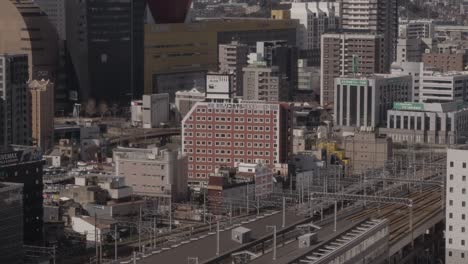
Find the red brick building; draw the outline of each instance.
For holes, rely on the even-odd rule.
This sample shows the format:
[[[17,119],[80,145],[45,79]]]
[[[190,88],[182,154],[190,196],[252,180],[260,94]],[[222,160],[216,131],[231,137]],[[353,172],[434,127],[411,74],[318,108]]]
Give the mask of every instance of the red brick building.
[[[188,180],[190,185],[206,184],[210,173],[214,172],[216,168],[225,167],[234,167],[236,162],[255,163],[256,160],[262,160],[266,165],[286,162],[291,151],[292,123],[292,111],[288,103],[274,103],[254,101],[241,101],[243,102],[225,103],[198,102],[185,117],[182,122],[182,139],[183,151],[188,157]]]

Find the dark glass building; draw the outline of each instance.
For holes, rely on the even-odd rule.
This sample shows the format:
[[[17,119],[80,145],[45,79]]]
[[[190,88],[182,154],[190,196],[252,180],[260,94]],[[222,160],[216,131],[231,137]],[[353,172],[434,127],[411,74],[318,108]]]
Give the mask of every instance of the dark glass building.
[[[165,24],[168,23],[183,23],[186,19],[192,0],[147,0],[149,10],[150,10],[154,20],[157,23]]]
[[[132,98],[139,98],[143,93],[143,29],[145,5],[145,0],[68,0],[66,6],[66,24],[67,44],[77,82],[79,94],[79,100],[83,102],[93,99],[98,103],[103,102],[110,103],[126,103]]]
[[[0,152],[0,182],[6,182],[19,183],[23,184],[23,234],[24,244],[41,244],[43,235],[42,231],[43,225],[43,198],[42,194],[43,190],[43,168],[44,162],[41,155],[34,147],[16,147],[10,151]]]

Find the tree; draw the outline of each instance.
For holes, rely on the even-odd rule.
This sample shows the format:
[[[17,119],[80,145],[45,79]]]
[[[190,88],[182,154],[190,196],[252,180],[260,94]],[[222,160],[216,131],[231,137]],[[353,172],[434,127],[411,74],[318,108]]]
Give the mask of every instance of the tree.
[[[91,98],[86,102],[85,111],[86,115],[87,115],[91,117],[95,115],[96,113],[96,101],[92,98]]]

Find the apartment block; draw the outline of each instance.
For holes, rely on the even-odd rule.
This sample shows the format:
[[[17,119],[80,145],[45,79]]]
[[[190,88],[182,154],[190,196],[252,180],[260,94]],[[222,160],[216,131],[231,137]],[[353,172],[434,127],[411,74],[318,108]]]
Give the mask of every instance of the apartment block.
[[[183,151],[188,157],[188,172],[189,184],[195,185],[206,184],[210,173],[221,167],[233,167],[236,162],[253,163],[258,160],[268,165],[286,162],[290,154],[292,147],[290,143],[292,138],[292,111],[287,103],[274,103],[258,101],[233,101],[222,103],[198,102],[186,116],[182,122],[182,133]]]
[[[395,57],[396,42],[398,34],[398,7],[397,0],[341,0],[340,16],[343,30],[353,30],[366,31],[372,34],[381,34],[384,38],[384,48],[386,56],[383,57],[384,61],[383,68],[386,73],[390,70],[390,66]]]
[[[233,76],[232,89],[236,92],[238,96],[242,96],[243,86],[243,79],[242,68],[248,64],[248,58],[249,48],[247,45],[234,41],[228,44],[219,44],[218,48],[219,72],[227,74],[232,74]]]
[[[435,30],[434,27],[434,21],[432,20],[404,20],[399,22],[399,37],[402,38],[416,39],[425,38],[430,38],[434,37]]]
[[[367,129],[374,129],[382,126],[386,126],[387,118],[387,110],[392,109],[394,102],[403,102],[411,99],[412,78],[410,76],[386,75],[382,74],[380,75],[373,75],[354,77],[341,77],[335,79],[335,103],[334,108],[335,118],[334,122],[335,126],[352,130],[363,127]]]
[[[384,39],[382,35],[361,34],[353,33],[338,33],[336,34],[326,34],[322,35],[321,61],[321,105],[331,109],[334,102],[334,79],[341,76],[346,76],[353,73],[362,74],[385,73],[385,57],[389,55],[385,51]]]
[[[281,74],[278,67],[274,66],[269,67],[264,64],[256,63],[243,68],[244,77],[243,78],[244,84],[243,99],[248,100],[260,100],[270,102],[277,102],[281,100],[288,100],[287,91],[288,87],[285,81],[285,76]]]
[[[466,263],[468,256],[468,229],[467,219],[468,213],[466,209],[468,201],[467,193],[468,185],[467,179],[468,171],[467,163],[468,163],[468,149],[448,149],[447,154],[447,168],[446,201],[446,214],[445,221],[446,225],[445,232],[445,246],[446,250],[445,259],[445,264],[453,264]]]

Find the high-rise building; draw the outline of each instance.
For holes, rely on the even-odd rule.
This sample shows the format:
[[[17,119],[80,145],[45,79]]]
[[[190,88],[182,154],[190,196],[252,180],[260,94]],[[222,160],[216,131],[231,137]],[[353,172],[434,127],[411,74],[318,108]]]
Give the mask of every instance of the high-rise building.
[[[340,15],[343,30],[353,30],[366,32],[374,34],[381,34],[384,38],[384,49],[388,55],[384,57],[384,61],[383,70],[389,73],[391,64],[394,60],[395,56],[396,43],[398,34],[398,0],[341,0]]]
[[[19,183],[23,184],[23,235],[24,244],[41,244],[43,235],[43,167],[45,162],[42,159],[42,153],[34,147],[24,147],[17,146],[6,151],[0,151],[0,182],[6,182]]]
[[[0,150],[7,148],[10,144],[29,145],[31,140],[31,121],[29,93],[27,87],[27,83],[29,79],[28,68],[28,55],[5,55],[0,54],[0,140]]]
[[[3,227],[0,233],[0,263],[10,263],[14,264],[19,263],[23,263],[23,184],[0,182],[0,202],[2,213],[0,217],[0,222],[4,228]]]
[[[338,13],[339,9],[338,2],[322,1],[318,1],[316,2],[297,3],[295,2],[291,4],[290,14],[290,18],[299,20],[300,24],[297,31],[297,44],[301,51],[301,57],[306,57],[311,65],[319,66],[320,64],[321,35],[326,32],[337,30],[339,27],[339,22]]]
[[[248,100],[258,100],[270,102],[287,101],[288,99],[288,87],[285,81],[286,77],[279,70],[278,66],[272,66],[268,67],[265,63],[257,62],[255,63],[243,68],[243,89],[244,87],[243,95],[243,99]]]
[[[39,7],[47,16],[50,21],[56,29],[58,36],[60,40],[66,40],[66,19],[65,6],[67,1],[61,0],[33,0]]]
[[[322,35],[321,62],[321,105],[328,108],[332,108],[331,106],[334,102],[334,79],[341,76],[346,76],[350,74],[366,74],[381,73],[385,72],[385,64],[386,58],[389,54],[385,50],[384,40],[382,35],[351,33],[341,33],[337,34],[326,34]]]
[[[34,80],[27,83],[31,98],[31,117],[32,139],[32,144],[41,148],[41,150],[45,152],[53,146],[54,134],[54,84],[49,81],[42,80],[40,81]]]
[[[57,45],[58,37],[55,29],[46,16],[32,0],[4,0],[0,2],[0,54],[28,54],[29,75],[30,79],[46,79],[55,80],[57,64]]]
[[[236,91],[236,95],[242,96],[243,86],[243,79],[242,68],[248,64],[248,60],[249,46],[234,41],[228,44],[223,44],[219,45],[218,50],[219,70],[221,73],[225,73],[232,74],[233,78],[232,89]]]
[[[183,151],[188,157],[188,172],[189,184],[195,185],[207,183],[210,173],[214,173],[216,168],[225,167],[233,167],[236,162],[255,163],[256,160],[261,160],[265,164],[271,165],[286,162],[292,150],[291,142],[292,134],[292,111],[287,103],[272,103],[257,101],[234,101],[222,103],[198,102],[185,117],[182,122],[182,133]]]
[[[76,76],[80,100],[85,102],[89,99],[95,99],[98,103],[103,102],[109,103],[114,102],[121,103],[128,102],[133,98],[140,98],[143,93],[143,36],[145,0],[124,1],[104,0],[99,1],[85,0],[68,0],[66,4],[66,31],[67,47],[70,53],[73,69]]]
[[[261,41],[256,43],[256,52],[249,55],[249,63],[259,61],[265,62],[268,67],[273,66],[279,67],[278,68],[279,73],[285,77],[284,82],[285,87],[279,87],[284,90],[284,98],[280,99],[286,101],[292,100],[293,95],[297,92],[298,64],[298,50],[296,47],[289,45],[287,41],[279,40],[281,41]]]
[[[412,81],[411,76],[385,75],[376,75],[354,76],[336,78],[335,83],[335,100],[334,109],[335,125],[344,129],[368,128],[373,129],[386,125],[387,119],[387,111],[392,108],[394,102],[404,102],[411,99],[411,95]]]
[[[452,264],[465,263],[468,256],[468,235],[467,231],[468,227],[466,219],[468,218],[466,208],[468,201],[467,193],[468,185],[467,177],[468,173],[468,149],[448,149],[447,154],[447,166],[446,193],[445,242],[446,253],[445,254],[445,264]]]

